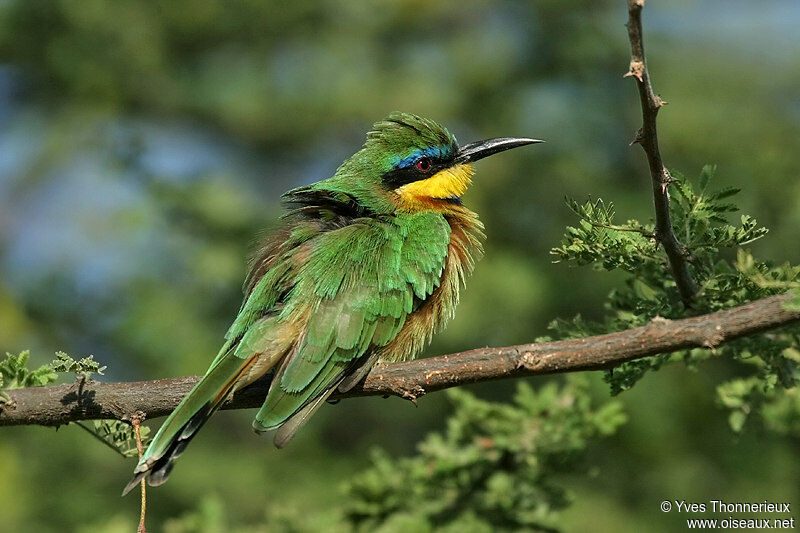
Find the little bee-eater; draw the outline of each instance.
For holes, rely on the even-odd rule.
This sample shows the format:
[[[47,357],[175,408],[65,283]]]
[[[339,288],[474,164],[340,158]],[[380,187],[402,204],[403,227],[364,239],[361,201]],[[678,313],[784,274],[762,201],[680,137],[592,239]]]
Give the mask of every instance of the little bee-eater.
[[[330,179],[289,191],[282,198],[289,209],[283,227],[264,242],[251,261],[244,285],[245,300],[225,337],[225,342],[204,376],[164,422],[137,465],[126,493],[147,475],[151,486],[165,482],[176,460],[200,428],[229,395],[269,372],[274,373],[269,390],[253,424],[257,431],[276,429],[274,444],[281,449],[335,390],[344,392],[355,386],[377,362],[394,362],[416,357],[454,312],[460,287],[482,253],[483,227],[476,214],[462,205],[461,198],[471,184],[473,162],[501,151],[542,141],[525,138],[495,138],[459,146],[454,136],[436,122],[411,114],[393,113],[373,126],[362,149],[344,162]]]

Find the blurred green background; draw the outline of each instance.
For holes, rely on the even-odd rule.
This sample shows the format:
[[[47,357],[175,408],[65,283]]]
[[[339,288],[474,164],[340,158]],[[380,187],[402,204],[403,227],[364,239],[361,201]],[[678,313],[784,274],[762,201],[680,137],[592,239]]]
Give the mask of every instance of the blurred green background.
[[[0,351],[31,349],[36,363],[48,362],[56,349],[94,357],[109,366],[104,380],[137,380],[202,373],[238,308],[247,248],[259,229],[275,223],[282,191],[330,176],[341,161],[359,148],[371,123],[394,110],[411,111],[442,122],[462,141],[515,134],[546,139],[547,144],[482,161],[466,203],[481,214],[489,237],[486,256],[469,283],[455,320],[427,352],[431,355],[482,346],[528,342],[545,333],[554,317],[601,316],[604,297],[621,277],[552,263],[549,252],[573,218],[562,202],[565,196],[614,200],[621,218],[652,218],[650,183],[641,149],[627,146],[641,120],[634,82],[621,78],[628,65],[625,0],[294,2],[183,0],[141,2],[4,0],[0,2]],[[752,251],[777,262],[800,260],[797,232],[800,221],[800,40],[800,4],[793,0],[759,3],[737,0],[652,2],[643,14],[648,60],[656,90],[670,103],[660,117],[660,142],[667,165],[693,176],[706,162],[719,165],[717,185],[744,187],[740,206],[772,230]],[[568,531],[676,531],[683,527],[679,515],[657,509],[663,499],[800,502],[800,441],[751,429],[734,436],[714,398],[715,383],[738,372],[735,364],[717,359],[695,373],[675,365],[650,376],[623,397],[631,422],[591,452],[595,476],[564,480],[577,497],[562,521]],[[263,523],[266,515],[297,513],[321,530],[342,502],[341,482],[367,466],[371,447],[407,455],[425,433],[441,428],[449,410],[444,396],[433,394],[414,407],[397,399],[361,398],[324,408],[287,450],[279,451],[250,431],[250,411],[218,414],[190,447],[167,485],[151,491],[147,519],[153,532],[170,528],[169,519],[202,509],[219,518],[222,529]],[[0,430],[0,529],[8,531],[129,531],[138,520],[138,498],[118,498],[133,466],[74,428],[17,427]],[[470,387],[484,398],[508,398],[513,382]],[[593,376],[597,395],[607,394],[599,376]]]

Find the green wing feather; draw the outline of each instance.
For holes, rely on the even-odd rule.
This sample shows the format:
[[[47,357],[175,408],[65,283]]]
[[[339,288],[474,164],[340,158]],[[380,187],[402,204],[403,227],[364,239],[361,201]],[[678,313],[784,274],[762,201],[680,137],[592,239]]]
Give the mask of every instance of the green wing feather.
[[[282,315],[287,317],[307,311],[309,317],[305,332],[276,375],[265,402],[255,417],[254,428],[264,430],[280,426],[297,413],[307,420],[306,406],[332,391],[370,350],[384,346],[395,338],[416,306],[429,297],[439,284],[448,249],[450,228],[445,219],[436,212],[396,217],[392,223],[372,219],[320,235],[314,240],[312,252],[297,274],[292,295]]]

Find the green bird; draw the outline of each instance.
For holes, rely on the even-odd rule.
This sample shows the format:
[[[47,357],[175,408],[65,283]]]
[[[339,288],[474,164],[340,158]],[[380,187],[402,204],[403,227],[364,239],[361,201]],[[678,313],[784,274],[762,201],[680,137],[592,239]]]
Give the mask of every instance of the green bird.
[[[395,112],[373,125],[362,148],[340,166],[331,178],[284,193],[283,200],[288,208],[283,227],[264,241],[252,258],[244,285],[244,300],[221,349],[204,376],[164,422],[134,470],[134,477],[124,490],[125,495],[146,475],[150,485],[161,485],[192,438],[229,395],[269,372],[273,374],[270,388],[252,426],[258,431],[277,429],[273,443],[281,449],[335,390],[345,392],[355,386],[377,362],[396,362],[416,357],[455,311],[461,286],[482,254],[483,227],[476,214],[462,205],[461,198],[471,184],[473,162],[501,151],[542,141],[525,138],[496,138],[459,146],[454,136],[436,122],[411,114]]]

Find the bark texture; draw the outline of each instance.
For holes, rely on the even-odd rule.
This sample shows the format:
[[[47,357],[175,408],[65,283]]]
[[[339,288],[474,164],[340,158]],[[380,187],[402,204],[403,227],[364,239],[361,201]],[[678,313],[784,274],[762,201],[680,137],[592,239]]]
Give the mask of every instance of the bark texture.
[[[679,320],[655,319],[644,327],[580,339],[528,344],[496,348],[489,347],[436,357],[392,364],[377,365],[360,384],[346,394],[334,396],[334,399],[357,396],[394,395],[414,401],[426,393],[470,383],[537,375],[612,368],[626,361],[689,348],[713,348],[731,340],[800,322],[800,311],[789,310],[784,305],[792,296],[787,294],[762,299],[727,310]],[[194,376],[141,382],[106,383],[90,381],[64,385],[8,390],[11,402],[0,406],[0,426],[35,424],[53,426],[86,419],[116,419],[127,420],[159,417],[170,413],[200,378]],[[255,408],[261,405],[268,389],[269,379],[265,378],[234,394],[224,405],[223,409]]]

